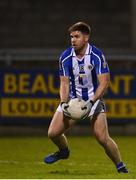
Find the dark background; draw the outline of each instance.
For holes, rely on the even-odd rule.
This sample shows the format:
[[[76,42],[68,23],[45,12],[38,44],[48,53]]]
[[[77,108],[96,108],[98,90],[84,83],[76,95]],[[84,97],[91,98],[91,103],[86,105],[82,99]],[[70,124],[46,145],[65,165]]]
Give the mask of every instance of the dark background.
[[[49,71],[53,70],[57,72],[58,68],[58,59],[62,51],[70,45],[69,36],[67,30],[74,23],[80,21],[84,21],[91,26],[91,35],[90,42],[99,48],[105,53],[111,72],[122,71],[127,73],[136,71],[136,34],[135,36],[136,28],[136,5],[135,0],[102,0],[104,1],[96,0],[72,0],[68,1],[64,0],[13,0],[1,0],[0,4],[0,72],[3,69],[25,69],[30,70],[36,68],[44,68]],[[16,119],[9,119],[7,120],[2,119],[0,122],[5,127],[13,122],[20,122],[17,124],[32,124],[27,119],[19,121]],[[136,121],[133,119],[134,125]]]

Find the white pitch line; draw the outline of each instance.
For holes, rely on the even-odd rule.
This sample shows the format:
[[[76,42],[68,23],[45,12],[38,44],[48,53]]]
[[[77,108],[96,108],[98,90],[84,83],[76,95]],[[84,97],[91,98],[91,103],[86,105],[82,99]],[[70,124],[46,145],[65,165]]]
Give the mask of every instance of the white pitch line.
[[[44,164],[44,162],[39,162],[41,161],[37,162],[28,162],[16,161],[10,160],[12,161],[8,160],[0,160],[0,164]]]

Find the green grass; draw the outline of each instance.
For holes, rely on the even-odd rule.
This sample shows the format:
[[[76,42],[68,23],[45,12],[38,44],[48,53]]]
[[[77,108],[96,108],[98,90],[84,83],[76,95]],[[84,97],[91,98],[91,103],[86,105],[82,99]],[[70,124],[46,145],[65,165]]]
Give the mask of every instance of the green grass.
[[[3,179],[32,179],[48,179],[52,178],[57,179],[81,179],[79,178],[86,179],[100,179],[104,178],[117,179],[132,179],[136,178],[136,137],[113,137],[119,146],[124,161],[126,162],[130,172],[129,174],[118,174],[112,162],[108,158],[105,154],[103,148],[99,146],[99,145],[93,137],[84,137],[78,136],[80,137],[68,137],[71,151],[71,157],[67,160],[63,160],[51,165],[47,165],[43,163],[44,156],[51,152],[56,151],[56,147],[51,142],[48,138],[44,137],[0,137],[0,178]]]

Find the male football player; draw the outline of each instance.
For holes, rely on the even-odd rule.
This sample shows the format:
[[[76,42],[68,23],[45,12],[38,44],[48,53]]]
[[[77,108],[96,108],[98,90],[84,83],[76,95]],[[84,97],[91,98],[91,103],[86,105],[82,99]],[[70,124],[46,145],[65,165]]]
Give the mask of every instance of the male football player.
[[[48,133],[49,138],[56,144],[59,149],[58,151],[47,156],[44,160],[45,163],[50,164],[55,162],[61,159],[66,159],[69,157],[70,153],[66,136],[64,134],[66,130],[74,125],[75,121],[73,121],[68,117],[69,115],[67,109],[69,105],[68,104],[69,99],[74,98],[79,98],[85,100],[86,104],[83,109],[88,107],[91,110],[88,116],[91,120],[91,124],[93,132],[97,140],[104,148],[106,153],[113,162],[119,173],[129,173],[125,165],[122,161],[120,153],[117,145],[109,135],[108,130],[105,108],[105,105],[102,98],[108,86],[110,81],[110,77],[109,68],[104,56],[100,49],[89,43],[90,31],[90,26],[83,22],[78,22],[70,27],[69,31],[71,42],[71,47],[65,50],[60,57],[59,65],[60,81],[60,104],[57,109],[54,115],[49,128]]]

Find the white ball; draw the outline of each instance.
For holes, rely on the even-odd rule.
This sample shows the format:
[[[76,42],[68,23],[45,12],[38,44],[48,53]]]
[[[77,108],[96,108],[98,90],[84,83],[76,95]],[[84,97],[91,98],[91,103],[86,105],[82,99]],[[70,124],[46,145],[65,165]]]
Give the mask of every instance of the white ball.
[[[73,120],[79,120],[83,118],[88,112],[88,108],[83,110],[80,108],[85,105],[86,102],[84,100],[76,98],[72,99],[71,99],[68,104],[69,104],[69,105],[68,109],[67,109],[71,116]]]

